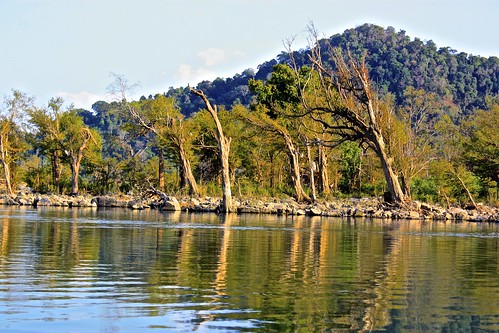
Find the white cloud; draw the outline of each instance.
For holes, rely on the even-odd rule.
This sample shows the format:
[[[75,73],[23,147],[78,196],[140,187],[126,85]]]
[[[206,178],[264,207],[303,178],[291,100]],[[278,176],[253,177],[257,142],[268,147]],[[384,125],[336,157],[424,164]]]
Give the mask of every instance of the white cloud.
[[[199,59],[200,57],[203,61],[205,66],[212,67],[218,64],[225,62],[227,58],[227,52],[223,50],[215,48],[208,48],[210,49],[203,50],[198,53]]]
[[[179,83],[183,85],[188,84],[196,84],[201,81],[206,80],[212,80],[217,77],[216,72],[211,70],[207,68],[202,67],[194,69],[192,66],[185,64],[181,64],[177,71],[176,78]]]
[[[68,92],[60,92],[56,95],[63,98],[66,104],[73,104],[77,108],[81,108],[89,110],[91,109],[92,104],[100,100],[106,100],[107,96],[103,95],[94,94],[84,91],[76,93]]]
[[[209,48],[198,52],[198,57],[203,62],[201,66],[197,67],[187,64],[182,64],[177,68],[176,78],[177,82],[182,85],[190,83],[191,84],[196,84],[204,80],[213,80],[220,76],[220,72],[223,71],[222,67],[239,58],[245,57],[245,53],[238,50],[230,52],[221,49],[213,48]]]

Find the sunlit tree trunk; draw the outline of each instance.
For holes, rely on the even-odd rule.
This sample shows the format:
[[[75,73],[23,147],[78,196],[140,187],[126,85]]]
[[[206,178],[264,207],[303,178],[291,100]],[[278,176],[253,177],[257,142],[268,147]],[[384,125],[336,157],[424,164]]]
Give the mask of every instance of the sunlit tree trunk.
[[[185,150],[182,144],[179,144],[178,147],[180,167],[180,187],[188,186],[189,190],[189,195],[199,197],[199,192],[196,181],[193,174],[190,162],[188,158]]]
[[[299,160],[299,151],[296,149],[292,139],[287,132],[283,130],[279,130],[279,132],[284,139],[288,151],[288,155],[290,160],[291,174],[293,185],[295,192],[297,202],[312,202],[311,198],[307,195],[303,189],[301,182],[301,176]]]
[[[318,165],[319,173],[318,171],[319,177],[319,190],[321,194],[325,195],[329,194],[330,190],[329,182],[328,167],[328,162],[326,152],[326,148],[321,145],[319,145],[318,150],[319,159],[317,160],[319,161]]]
[[[375,138],[373,141],[374,146],[374,150],[380,160],[384,175],[387,185],[391,197],[389,201],[396,202],[403,202],[406,200],[406,196],[405,196],[397,176],[395,172],[392,164],[393,160],[389,158],[386,152],[386,148],[382,134],[375,134]]]
[[[11,177],[11,173],[9,164],[8,159],[8,153],[6,148],[7,144],[7,138],[8,132],[5,136],[2,132],[2,135],[0,135],[0,158],[4,172],[4,174],[6,186],[7,191],[9,195],[13,195],[14,193],[12,186]]]
[[[311,155],[311,149],[309,144],[307,144],[307,154],[310,172],[310,182],[311,194],[311,198],[312,202],[317,200],[315,184],[315,174],[314,176],[315,169],[315,165]]]
[[[159,151],[158,162],[158,185],[161,190],[164,190],[165,184],[165,174],[164,176],[165,170],[165,161],[163,151],[160,147]]]
[[[14,193],[12,188],[11,177],[11,172],[9,162],[9,154],[8,150],[9,142],[9,138],[10,124],[5,120],[1,130],[0,137],[0,159],[4,172],[6,187],[7,191],[9,195],[13,195]]]
[[[50,153],[51,166],[52,172],[52,183],[54,187],[54,189],[60,193],[61,191],[61,186],[60,181],[62,169],[61,169],[59,156],[58,155],[57,150],[55,150]]]
[[[202,90],[196,90],[191,88],[191,92],[202,98],[202,99],[205,104],[206,109],[210,114],[215,122],[216,130],[216,136],[219,152],[219,157],[222,168],[222,189],[223,195],[221,209],[222,212],[227,213],[231,211],[232,207],[232,200],[230,178],[229,157],[231,138],[226,137],[223,132],[223,129],[218,117],[216,105],[213,107]]]
[[[67,151],[70,161],[72,175],[71,180],[72,180],[71,195],[78,195],[79,191],[79,173],[84,150],[87,148],[87,144],[89,140],[93,140],[92,134],[88,128],[84,128],[80,130],[83,132],[84,138],[80,146],[75,153],[75,151],[71,149]]]
[[[72,195],[77,195],[79,191],[79,176],[80,164],[79,162],[75,160],[76,161],[72,161],[71,166],[72,177],[71,178],[72,183],[71,192]]]

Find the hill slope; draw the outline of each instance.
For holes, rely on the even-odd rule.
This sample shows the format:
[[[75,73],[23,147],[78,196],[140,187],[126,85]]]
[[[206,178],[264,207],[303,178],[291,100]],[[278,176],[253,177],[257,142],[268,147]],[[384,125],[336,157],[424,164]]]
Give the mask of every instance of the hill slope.
[[[486,97],[499,94],[499,58],[474,56],[445,47],[438,48],[431,40],[426,42],[417,38],[412,39],[402,30],[397,33],[393,27],[384,28],[371,24],[366,24],[332,36],[322,42],[352,52],[355,57],[367,53],[366,61],[372,78],[381,93],[391,93],[395,95],[397,103],[404,104],[404,90],[410,86],[434,93],[459,107],[459,112],[465,115],[471,113],[476,109],[486,107]],[[289,62],[290,56],[284,52],[275,58],[259,65],[256,71],[249,69],[230,78],[219,78],[213,81],[203,81],[196,87],[203,90],[216,103],[229,108],[237,102],[247,106],[251,101],[251,94],[246,84],[250,78],[266,79],[275,64]],[[189,115],[203,107],[201,101],[191,96],[187,87],[171,88],[163,94],[176,98],[184,114]],[[301,66],[308,64],[307,49],[294,52],[293,56]],[[327,62],[329,58],[325,52],[324,58]]]

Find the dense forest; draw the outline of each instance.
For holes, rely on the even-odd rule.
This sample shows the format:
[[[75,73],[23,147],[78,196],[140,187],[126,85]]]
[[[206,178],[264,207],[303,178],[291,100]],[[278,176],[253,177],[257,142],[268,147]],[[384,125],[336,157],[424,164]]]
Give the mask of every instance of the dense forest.
[[[129,85],[125,78],[117,76],[112,84],[115,101],[97,101],[90,110],[65,108],[63,99],[55,97],[45,105],[36,105],[29,95],[15,90],[5,99],[0,122],[0,155],[6,191],[13,195],[19,186],[29,187],[35,191],[74,194],[140,193],[151,187],[173,194],[223,196],[230,207],[230,195],[261,197],[291,196],[300,201],[312,201],[339,197],[384,196],[387,201],[402,202],[414,199],[451,205],[455,204],[477,206],[478,200],[497,205],[499,176],[499,58],[474,56],[407,36],[403,31],[366,24],[325,39],[310,28],[313,45],[298,51],[287,50],[253,70],[248,69],[232,77],[200,82],[195,88],[178,87],[134,101],[128,99]]]

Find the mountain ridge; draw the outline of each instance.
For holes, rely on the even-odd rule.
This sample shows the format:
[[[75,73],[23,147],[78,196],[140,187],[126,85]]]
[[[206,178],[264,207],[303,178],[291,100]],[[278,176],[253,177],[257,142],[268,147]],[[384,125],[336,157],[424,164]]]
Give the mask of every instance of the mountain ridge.
[[[381,94],[391,93],[395,96],[397,104],[402,105],[404,101],[404,92],[409,86],[433,93],[452,102],[459,110],[457,116],[467,115],[478,109],[487,108],[487,97],[499,95],[499,58],[495,56],[485,57],[460,52],[448,46],[439,47],[431,40],[424,41],[416,37],[412,38],[403,30],[396,31],[393,27],[384,28],[378,25],[366,23],[321,40],[323,44],[328,43],[345,51],[349,50],[357,58],[366,52],[366,62],[371,79]],[[290,54],[284,51],[275,57],[257,66],[257,69],[247,69],[228,78],[218,78],[212,81],[206,80],[199,83],[195,88],[203,90],[213,102],[228,109],[237,104],[249,106],[252,100],[252,95],[247,85],[249,79],[265,80],[277,63],[290,63]],[[163,95],[175,98],[184,115],[189,116],[203,107],[200,101],[190,94],[188,87],[170,87]],[[308,65],[308,48],[293,51],[293,57],[299,66]],[[326,63],[333,64],[325,51],[323,56]]]

